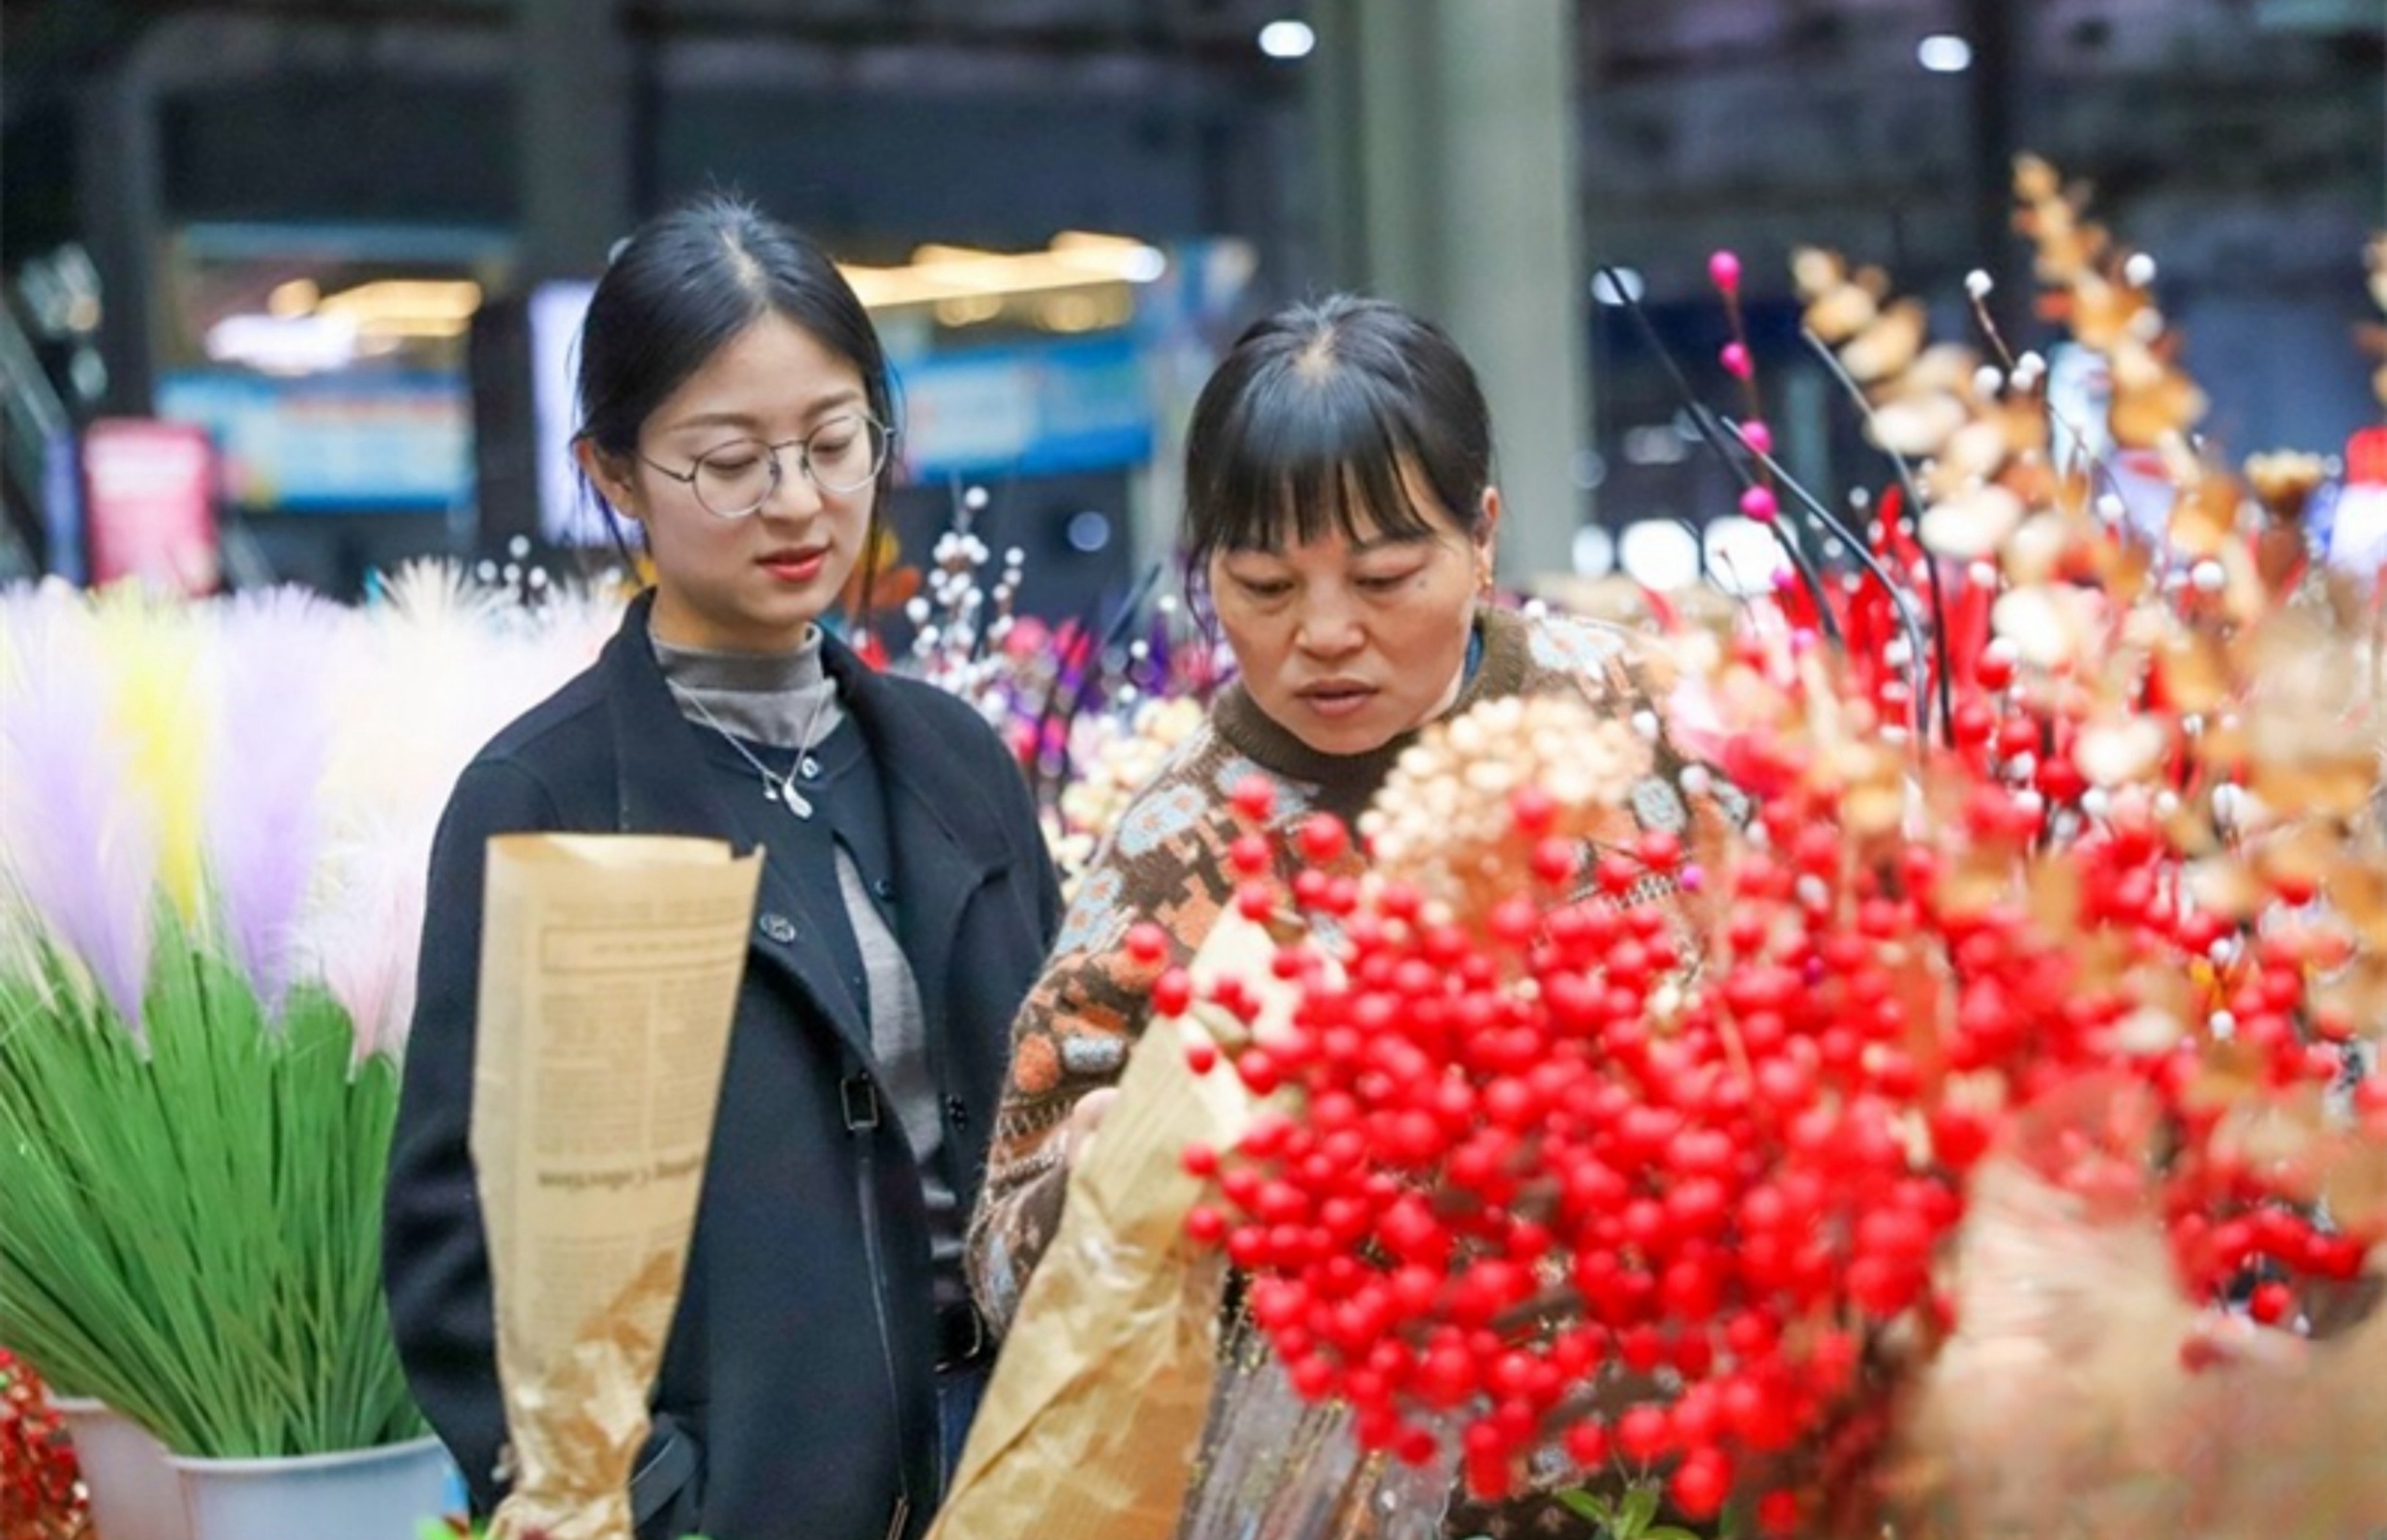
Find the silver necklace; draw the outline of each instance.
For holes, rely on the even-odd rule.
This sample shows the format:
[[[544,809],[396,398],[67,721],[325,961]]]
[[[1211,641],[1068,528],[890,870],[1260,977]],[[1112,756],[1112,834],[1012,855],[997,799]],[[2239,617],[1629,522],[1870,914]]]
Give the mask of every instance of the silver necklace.
[[[812,735],[834,694],[834,685],[822,691],[798,736],[796,765],[785,776],[776,775],[714,716],[699,697],[673,683],[674,694],[686,703],[756,770],[762,782],[766,800],[783,804],[794,816],[809,819],[815,807],[796,785],[797,777],[811,780],[820,774],[820,763],[812,753]]]

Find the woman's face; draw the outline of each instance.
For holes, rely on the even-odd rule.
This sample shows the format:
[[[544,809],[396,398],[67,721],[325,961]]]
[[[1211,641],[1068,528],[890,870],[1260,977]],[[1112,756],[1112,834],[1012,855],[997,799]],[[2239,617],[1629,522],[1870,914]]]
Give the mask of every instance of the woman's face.
[[[666,643],[710,651],[760,653],[793,650],[838,595],[862,553],[877,488],[875,478],[849,492],[826,490],[801,469],[798,442],[812,437],[814,462],[827,465],[832,449],[846,443],[846,419],[859,433],[869,402],[859,368],[789,320],[768,312],[723,346],[655,409],[643,425],[635,460],[618,461],[582,441],[582,464],[616,509],[643,524],[656,578],[652,630]],[[761,505],[746,517],[724,518],[700,502],[697,487],[674,476],[690,472],[701,458],[756,475],[757,445],[777,445],[781,475]],[[732,506],[741,500],[715,496],[715,503]]]
[[[1487,488],[1478,530],[1472,536],[1410,476],[1407,485],[1433,531],[1424,536],[1392,540],[1364,525],[1355,539],[1337,531],[1281,551],[1223,550],[1212,556],[1207,575],[1215,611],[1254,704],[1311,748],[1334,756],[1367,753],[1440,715],[1458,695],[1478,596],[1489,581],[1499,506],[1498,492]]]

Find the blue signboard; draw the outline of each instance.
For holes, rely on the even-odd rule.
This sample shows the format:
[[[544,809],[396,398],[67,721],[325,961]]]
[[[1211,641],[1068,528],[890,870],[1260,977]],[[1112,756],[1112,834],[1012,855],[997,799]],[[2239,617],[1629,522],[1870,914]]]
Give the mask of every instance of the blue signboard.
[[[207,429],[222,457],[225,496],[240,506],[273,511],[444,511],[470,498],[473,482],[471,404],[466,381],[459,373],[359,371],[287,379],[225,372],[189,372],[167,374],[158,384],[158,415]]]
[[[906,428],[903,449],[911,472],[921,478],[996,472],[1023,475],[1057,474],[1140,465],[1153,453],[1155,428],[1142,352],[1131,336],[1117,333],[1043,344],[923,355],[906,361],[898,371]]]

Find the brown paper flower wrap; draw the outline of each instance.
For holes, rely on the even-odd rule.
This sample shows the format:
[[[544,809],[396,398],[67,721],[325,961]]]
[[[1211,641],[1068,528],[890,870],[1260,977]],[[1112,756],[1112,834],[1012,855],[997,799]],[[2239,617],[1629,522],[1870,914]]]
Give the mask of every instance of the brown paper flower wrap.
[[[1154,1020],[1130,1056],[1116,1100],[1074,1167],[1060,1229],[1027,1287],[932,1540],[1168,1540],[1175,1533],[1217,1376],[1224,1259],[1186,1239],[1185,1219],[1209,1185],[1186,1173],[1180,1159],[1189,1143],[1225,1147],[1242,1135],[1257,1105],[1234,1075],[1194,1073],[1186,1049],[1203,1032],[1207,1007],[1184,1019]],[[1229,911],[1192,964],[1197,978],[1218,971],[1263,978],[1273,944],[1264,931]]]
[[[628,1495],[632,1466],[651,1427],[647,1390],[659,1367],[670,1321],[680,1294],[684,1250],[662,1250],[650,1255],[639,1272],[535,1372],[511,1374],[506,1381],[507,1420],[517,1485],[500,1505],[489,1530],[489,1540],[630,1540],[634,1527]]]
[[[495,1515],[490,1540],[631,1540],[629,1476],[650,1426],[648,1401],[681,1289],[760,870],[760,856],[737,858],[719,841],[644,836],[507,835],[490,841],[471,1141],[491,1258],[499,1375],[505,1399],[512,1489]]]

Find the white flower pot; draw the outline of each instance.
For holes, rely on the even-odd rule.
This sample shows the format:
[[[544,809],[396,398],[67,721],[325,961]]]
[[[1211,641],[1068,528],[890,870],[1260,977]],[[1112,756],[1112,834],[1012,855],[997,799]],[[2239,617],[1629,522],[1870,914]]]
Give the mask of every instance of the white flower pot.
[[[51,1402],[68,1428],[89,1495],[92,1523],[102,1540],[191,1540],[179,1479],[160,1443],[143,1428],[94,1399],[53,1397]]]
[[[179,1477],[190,1540],[416,1540],[422,1521],[441,1515],[449,1493],[449,1459],[437,1438],[425,1437],[408,1443],[324,1455],[254,1459],[167,1458]],[[143,1534],[111,1535],[103,1527],[102,1540],[148,1540]]]

